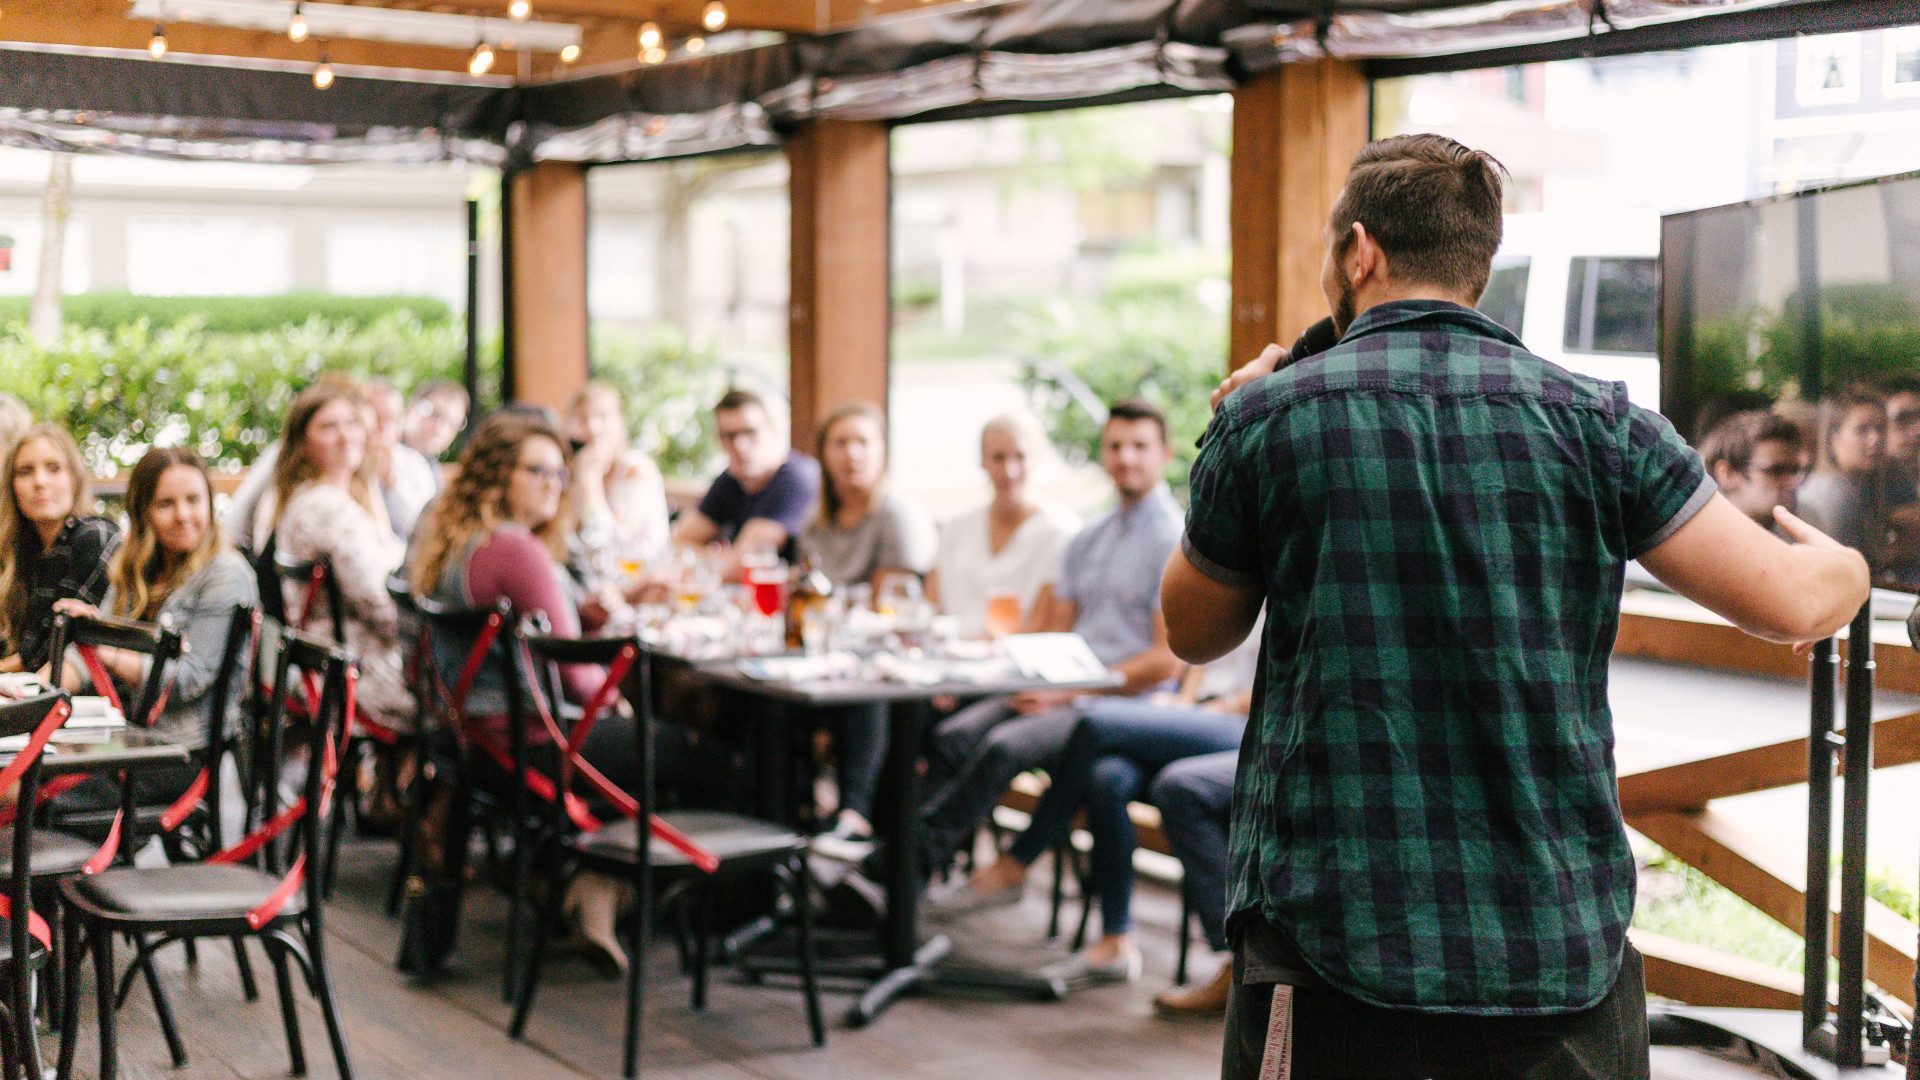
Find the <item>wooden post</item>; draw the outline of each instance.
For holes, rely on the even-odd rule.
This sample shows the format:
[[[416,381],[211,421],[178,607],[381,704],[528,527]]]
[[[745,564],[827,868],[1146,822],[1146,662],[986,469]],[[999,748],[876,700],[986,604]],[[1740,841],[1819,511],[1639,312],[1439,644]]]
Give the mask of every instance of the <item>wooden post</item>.
[[[514,399],[562,410],[588,377],[587,236],[586,169],[577,163],[544,162],[514,174],[508,186],[507,249],[508,359],[513,369],[508,380]]]
[[[1232,300],[1228,366],[1230,370],[1255,357],[1268,342],[1289,346],[1300,333],[1329,312],[1319,283],[1324,251],[1322,230],[1344,183],[1351,159],[1366,141],[1370,130],[1370,85],[1357,63],[1324,60],[1286,65],[1235,90],[1231,174]]]
[[[789,318],[791,431],[793,446],[812,454],[819,422],[835,407],[853,400],[868,400],[885,410],[888,406],[890,330],[890,171],[888,127],[877,122],[829,121],[812,122],[789,142],[791,275]]]

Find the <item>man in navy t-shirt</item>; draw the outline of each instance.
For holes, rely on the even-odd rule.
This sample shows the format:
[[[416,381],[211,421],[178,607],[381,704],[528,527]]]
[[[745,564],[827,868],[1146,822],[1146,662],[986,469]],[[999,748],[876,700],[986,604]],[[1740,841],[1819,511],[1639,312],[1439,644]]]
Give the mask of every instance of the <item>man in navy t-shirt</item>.
[[[719,440],[728,458],[728,469],[716,478],[697,508],[683,514],[673,531],[674,542],[697,545],[720,541],[732,544],[736,551],[790,551],[792,539],[800,533],[820,494],[820,467],[812,458],[784,446],[763,399],[749,390],[730,389],[713,408]]]

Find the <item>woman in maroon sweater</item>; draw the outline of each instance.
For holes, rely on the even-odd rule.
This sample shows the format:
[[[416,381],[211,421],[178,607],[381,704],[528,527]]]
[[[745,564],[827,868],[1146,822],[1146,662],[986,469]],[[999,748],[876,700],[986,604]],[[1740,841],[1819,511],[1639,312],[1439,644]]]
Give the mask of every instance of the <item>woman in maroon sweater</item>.
[[[570,637],[581,634],[580,612],[569,593],[563,562],[572,520],[567,457],[559,433],[537,415],[504,411],[483,422],[462,456],[455,480],[419,522],[409,576],[414,592],[456,608],[487,609],[506,598],[515,620],[544,614],[555,636]],[[617,974],[627,962],[612,928],[624,888],[613,879],[583,872],[570,881],[564,906],[592,956],[607,971]],[[630,787],[636,748],[634,720],[627,713],[610,711],[600,718],[581,753],[615,783]],[[428,829],[442,835],[440,879],[457,883],[467,832],[462,801],[450,791],[436,791],[426,814]],[[479,728],[505,743],[507,714],[503,665],[483,664],[465,700],[465,710]],[[584,701],[600,687],[606,672],[591,666],[563,667],[563,694],[572,701]],[[435,640],[435,662],[448,686],[457,681],[471,643]],[[488,790],[510,791],[513,778],[476,754],[470,783]],[[553,743],[543,724],[525,729],[534,764],[551,774]],[[449,930],[442,945],[425,950],[419,962],[436,963],[452,943]],[[442,733],[445,749],[451,749],[451,733]]]

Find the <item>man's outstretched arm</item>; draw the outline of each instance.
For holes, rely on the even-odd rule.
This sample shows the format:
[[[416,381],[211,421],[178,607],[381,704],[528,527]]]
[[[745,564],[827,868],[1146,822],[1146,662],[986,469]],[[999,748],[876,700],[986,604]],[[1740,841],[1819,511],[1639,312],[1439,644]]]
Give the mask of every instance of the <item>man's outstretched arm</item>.
[[[1745,632],[1773,642],[1798,643],[1828,637],[1849,622],[1869,596],[1869,569],[1861,553],[1843,546],[1783,508],[1775,508],[1776,521],[1796,542],[1789,544],[1760,527],[1717,493],[1692,519],[1638,560],[1667,586],[1724,617]]]

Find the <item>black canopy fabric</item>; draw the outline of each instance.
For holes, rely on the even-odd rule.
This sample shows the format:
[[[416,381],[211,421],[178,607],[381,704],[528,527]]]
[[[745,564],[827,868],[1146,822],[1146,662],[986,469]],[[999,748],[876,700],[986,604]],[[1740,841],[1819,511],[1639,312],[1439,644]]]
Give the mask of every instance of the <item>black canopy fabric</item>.
[[[301,162],[465,159],[488,163],[643,160],[774,144],[794,125],[821,118],[909,122],[1231,90],[1243,81],[1282,65],[1324,57],[1365,61],[1376,76],[1486,66],[1920,22],[1920,0],[1001,0],[874,20],[846,31],[520,88],[498,79],[341,77],[322,92],[303,70],[0,46],[0,143],[190,158]]]

